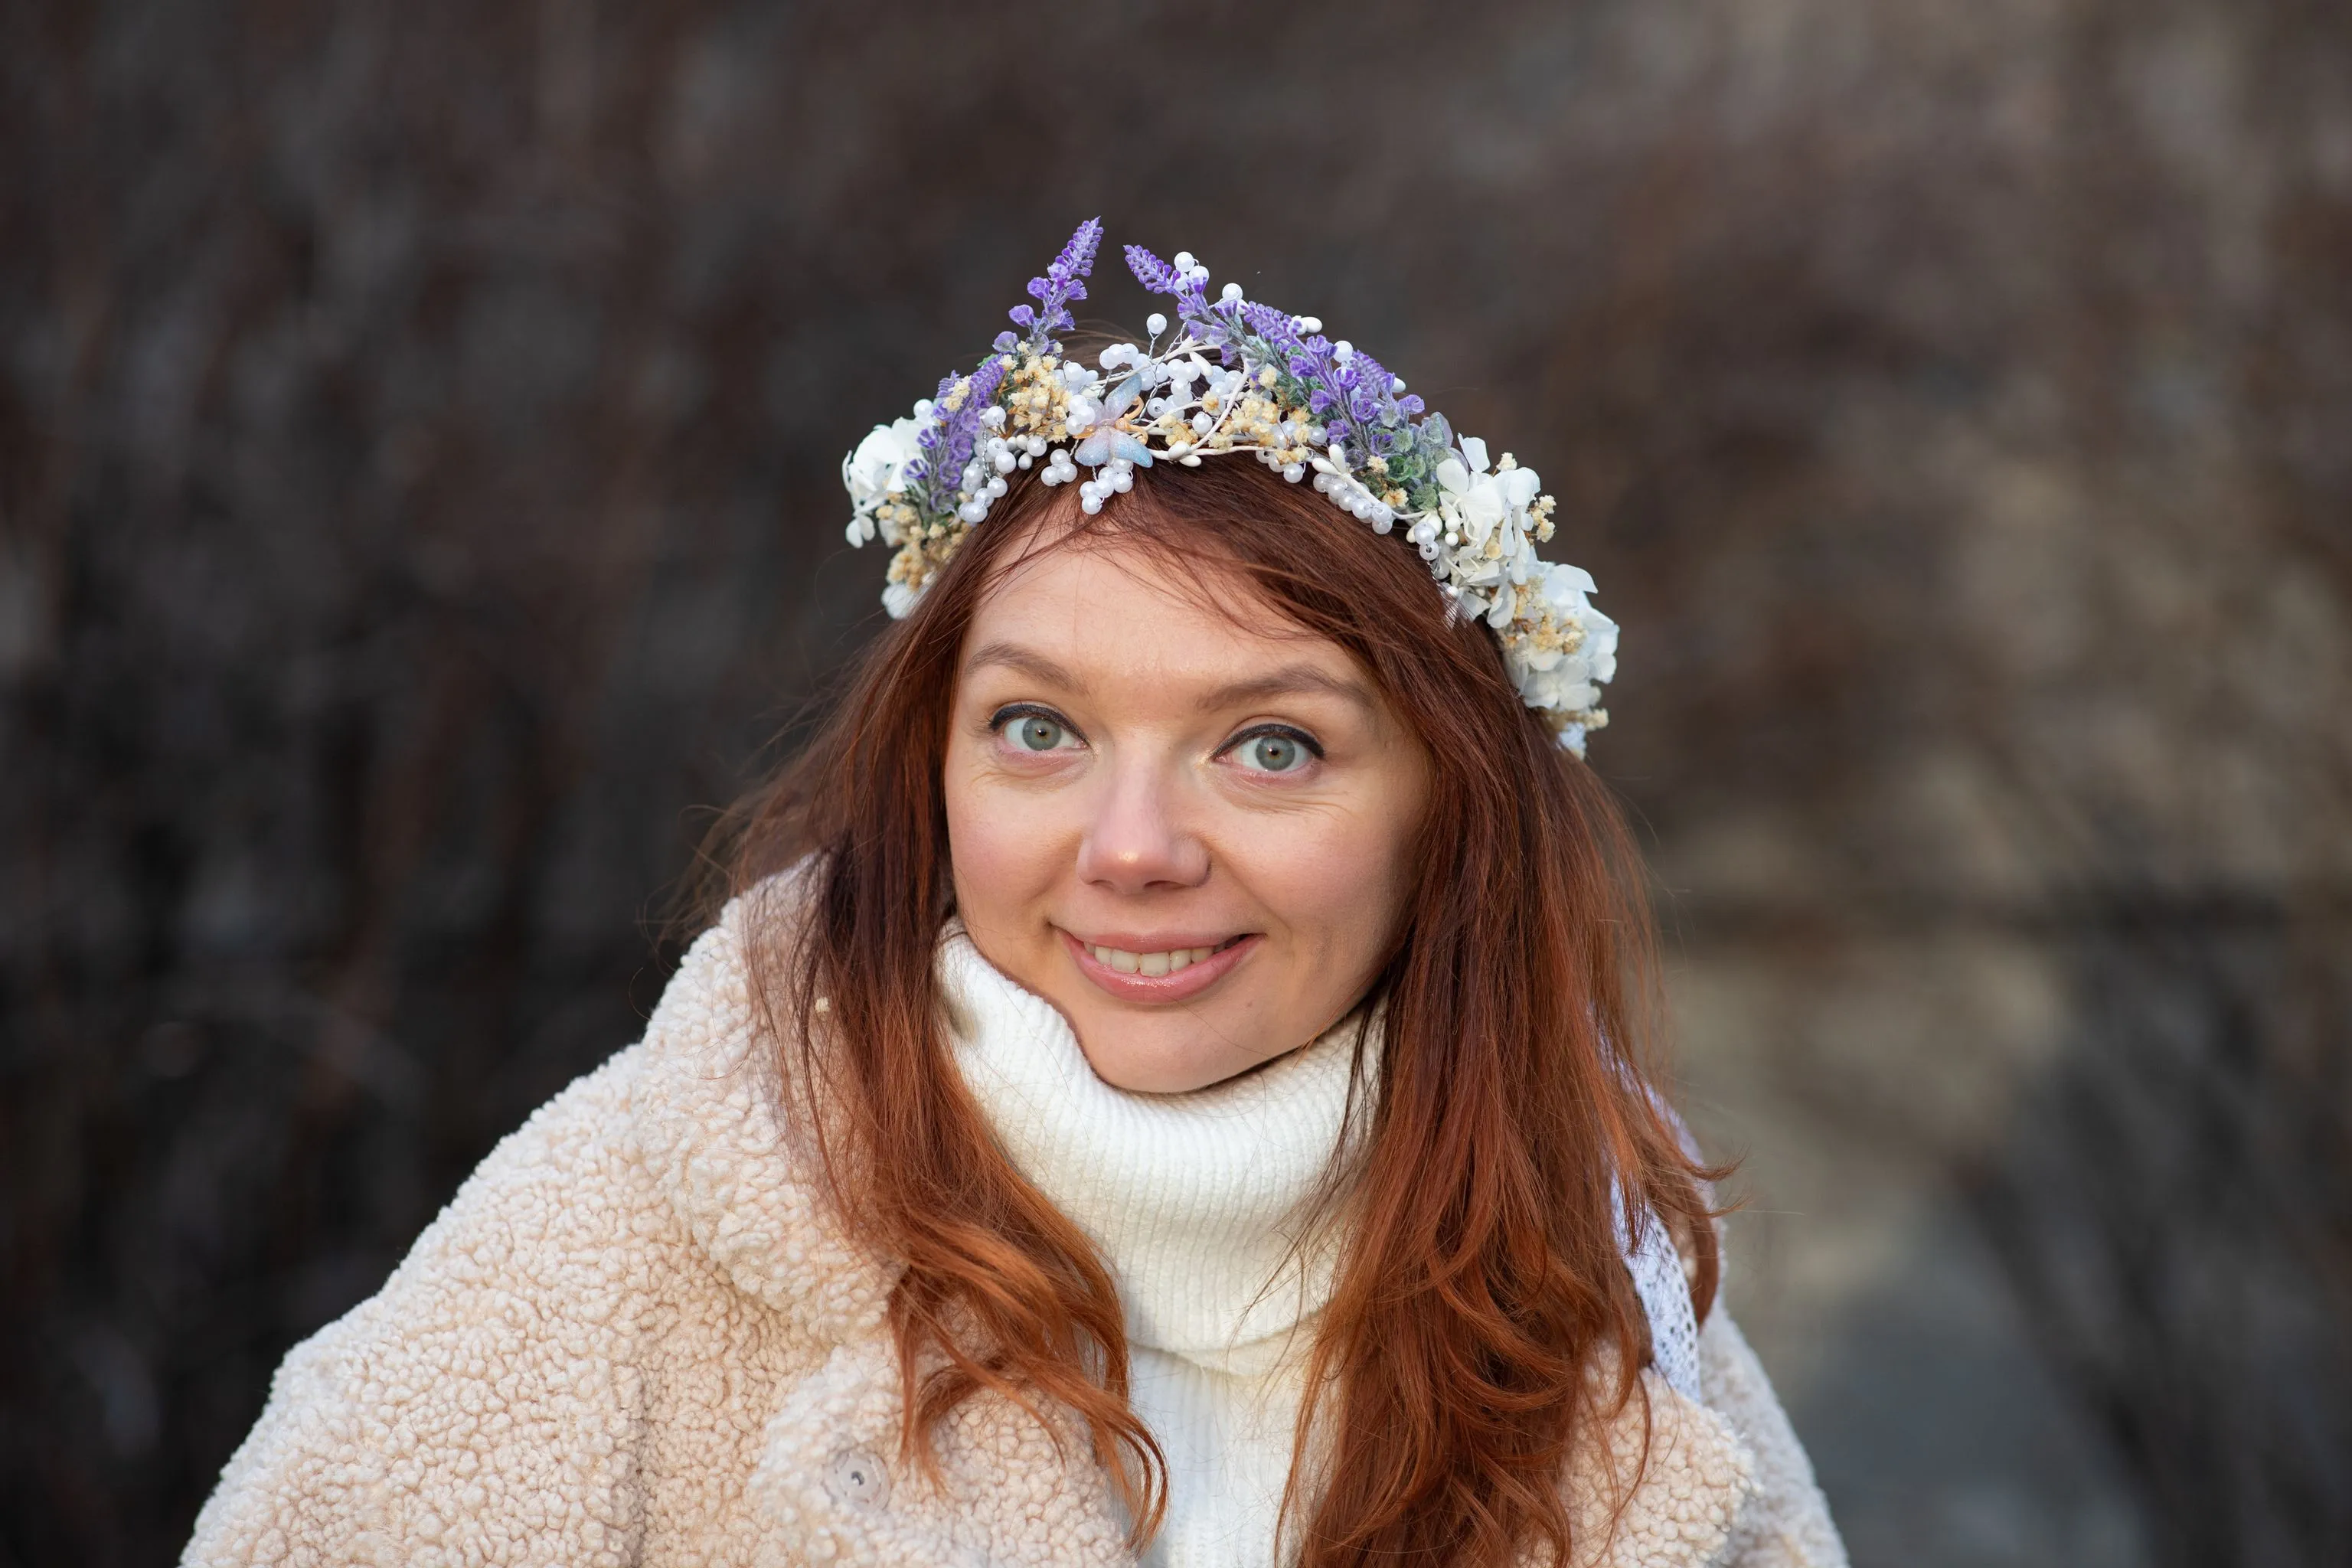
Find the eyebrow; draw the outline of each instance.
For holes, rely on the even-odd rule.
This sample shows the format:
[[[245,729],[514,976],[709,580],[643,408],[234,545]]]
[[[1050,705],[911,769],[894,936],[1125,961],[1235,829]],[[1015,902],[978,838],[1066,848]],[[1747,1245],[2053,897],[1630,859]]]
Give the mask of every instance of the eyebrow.
[[[1372,697],[1360,681],[1337,676],[1309,664],[1293,663],[1261,677],[1225,685],[1203,695],[1197,706],[1202,712],[1246,705],[1276,697],[1317,693],[1340,698],[1370,712],[1377,708]]]
[[[1307,663],[1292,663],[1265,675],[1226,684],[1203,694],[1195,706],[1202,713],[1246,705],[1277,697],[1313,693],[1337,697],[1370,712],[1378,710],[1371,694],[1360,682],[1335,675]],[[982,645],[964,661],[965,675],[991,666],[1011,668],[1040,681],[1082,696],[1087,684],[1072,670],[1039,652],[1013,643],[999,641]]]
[[[994,666],[1014,669],[1043,682],[1082,695],[1087,689],[1085,682],[1070,670],[1045,656],[1013,643],[999,641],[982,645],[970,655],[963,667],[967,676],[982,668]]]

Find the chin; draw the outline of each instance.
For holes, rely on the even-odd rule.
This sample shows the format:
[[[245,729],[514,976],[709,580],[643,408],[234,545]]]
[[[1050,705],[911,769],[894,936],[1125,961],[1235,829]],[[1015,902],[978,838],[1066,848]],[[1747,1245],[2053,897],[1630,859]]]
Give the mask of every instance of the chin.
[[[1165,1049],[1135,1049],[1132,1039],[1126,1042],[1128,1048],[1108,1051],[1086,1047],[1087,1029],[1079,1030],[1080,1045],[1097,1078],[1113,1088],[1139,1094],[1180,1094],[1205,1088],[1246,1070],[1253,1063],[1234,1058],[1226,1041],[1212,1037],[1196,1047],[1171,1042]],[[1105,1033],[1120,1033],[1126,1021],[1114,1016],[1102,1021]]]

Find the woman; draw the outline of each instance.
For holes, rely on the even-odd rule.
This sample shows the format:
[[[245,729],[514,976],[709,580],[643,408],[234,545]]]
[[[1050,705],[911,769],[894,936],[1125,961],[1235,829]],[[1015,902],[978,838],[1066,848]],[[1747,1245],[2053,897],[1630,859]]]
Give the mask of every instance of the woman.
[[[670,984],[643,1042],[567,1090],[494,1152],[376,1297],[289,1354],[264,1415],[199,1521],[189,1562],[1151,1563],[1843,1563],[1802,1452],[1716,1293],[1717,1242],[1701,1168],[1643,1074],[1652,986],[1637,870],[1606,794],[1579,761],[1615,647],[1582,574],[1537,558],[1551,510],[1531,472],[1454,433],[1366,354],[1228,289],[1213,303],[1198,262],[1128,254],[1181,318],[1081,364],[1060,343],[1100,234],[1085,225],[986,361],[852,455],[853,538],[897,545],[885,601],[898,617],[819,737],[734,827],[731,898]]]

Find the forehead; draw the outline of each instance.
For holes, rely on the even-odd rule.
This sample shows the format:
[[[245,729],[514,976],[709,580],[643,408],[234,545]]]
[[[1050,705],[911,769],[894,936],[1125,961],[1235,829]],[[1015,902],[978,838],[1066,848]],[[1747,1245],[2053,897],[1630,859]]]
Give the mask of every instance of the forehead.
[[[1315,664],[1340,676],[1361,677],[1354,658],[1338,644],[1301,627],[1236,568],[1199,557],[1179,558],[1118,535],[1028,540],[1008,552],[1008,562],[977,603],[962,655],[968,668],[977,655],[1013,647],[1034,651],[1076,673],[1226,681],[1272,665]]]

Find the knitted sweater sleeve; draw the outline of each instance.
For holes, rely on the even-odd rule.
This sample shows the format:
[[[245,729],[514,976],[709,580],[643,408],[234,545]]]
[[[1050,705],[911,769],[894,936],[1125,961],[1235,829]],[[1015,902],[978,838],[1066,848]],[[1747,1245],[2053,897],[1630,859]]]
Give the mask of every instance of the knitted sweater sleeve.
[[[183,1562],[190,1565],[491,1563],[595,1564],[614,1568],[635,1557],[642,1508],[633,1471],[643,1403],[644,1289],[665,1205],[627,1149],[625,1106],[633,1053],[626,1053],[559,1096],[495,1150],[425,1234],[380,1293],[291,1351],[277,1373],[266,1410],[202,1512]]]
[[[1847,1556],[1804,1450],[1754,1352],[1727,1311],[1718,1300],[1699,1335],[1700,1377],[1705,1403],[1729,1421],[1754,1456],[1754,1492],[1741,1510],[1717,1562],[1727,1568],[1847,1568]]]

